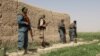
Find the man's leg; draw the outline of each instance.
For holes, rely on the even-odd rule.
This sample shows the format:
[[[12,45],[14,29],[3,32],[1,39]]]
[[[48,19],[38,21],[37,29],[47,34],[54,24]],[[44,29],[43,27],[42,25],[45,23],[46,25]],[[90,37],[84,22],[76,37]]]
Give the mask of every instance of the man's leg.
[[[77,36],[74,36],[74,40],[76,44],[77,42]]]
[[[25,32],[24,35],[24,46],[23,44],[24,50],[24,54],[27,54],[27,50],[28,44],[28,32]]]
[[[20,51],[23,47],[24,43],[24,32],[19,32],[18,35],[18,47]]]
[[[70,32],[69,36],[70,40],[71,43],[73,40],[73,38]]]
[[[75,40],[74,39],[74,35],[71,35],[71,41]]]
[[[68,42],[66,40],[66,34],[64,34],[64,43]]]
[[[60,38],[61,42],[63,42],[63,34],[62,30],[59,30]]]
[[[62,30],[62,39],[63,43],[66,43],[66,37],[64,32]]]
[[[75,32],[73,33],[75,33],[74,37],[75,39],[75,43],[77,43],[77,33],[75,28]]]

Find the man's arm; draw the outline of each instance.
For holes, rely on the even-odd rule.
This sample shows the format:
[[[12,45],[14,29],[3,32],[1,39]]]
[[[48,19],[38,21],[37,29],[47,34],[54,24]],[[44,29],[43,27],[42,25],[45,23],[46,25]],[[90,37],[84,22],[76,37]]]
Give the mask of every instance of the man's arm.
[[[22,21],[23,17],[22,15],[18,15],[18,24],[21,24],[26,25],[28,23],[24,21]]]

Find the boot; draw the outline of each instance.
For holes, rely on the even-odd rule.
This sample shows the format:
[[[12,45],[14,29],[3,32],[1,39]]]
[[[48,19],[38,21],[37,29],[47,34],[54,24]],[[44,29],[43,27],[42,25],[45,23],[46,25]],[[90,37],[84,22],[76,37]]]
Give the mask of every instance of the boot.
[[[77,43],[77,38],[75,38],[75,43]]]

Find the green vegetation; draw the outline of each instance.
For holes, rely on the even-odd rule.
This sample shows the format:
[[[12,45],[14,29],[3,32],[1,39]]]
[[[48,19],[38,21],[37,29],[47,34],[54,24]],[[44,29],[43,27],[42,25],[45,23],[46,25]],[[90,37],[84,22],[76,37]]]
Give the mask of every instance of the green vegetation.
[[[41,54],[41,56],[96,56],[96,54],[100,53],[100,45],[99,47],[98,43],[93,43],[95,44],[83,45],[75,47],[69,47],[63,48],[53,51],[49,52],[51,53]],[[78,38],[81,38],[85,40],[86,41],[90,41],[96,39],[100,40],[100,32],[94,32],[96,33],[88,32],[83,33],[85,32],[82,32],[78,33]]]
[[[51,53],[41,54],[41,56],[96,56],[96,54],[100,53],[100,46],[96,43],[94,44],[84,45],[73,47],[68,47],[60,49],[53,51],[49,52]]]
[[[100,32],[81,32],[79,33],[78,34],[78,38],[81,38],[85,40],[89,40],[87,41],[96,39],[100,40]]]

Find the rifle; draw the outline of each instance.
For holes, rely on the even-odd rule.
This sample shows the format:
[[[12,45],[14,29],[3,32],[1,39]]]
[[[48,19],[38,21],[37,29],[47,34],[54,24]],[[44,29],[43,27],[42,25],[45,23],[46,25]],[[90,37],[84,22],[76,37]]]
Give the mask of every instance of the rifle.
[[[33,34],[30,24],[31,24],[28,16],[26,15],[24,15],[25,19],[25,21],[28,23],[29,27],[28,25],[29,29],[32,39],[33,41]]]

